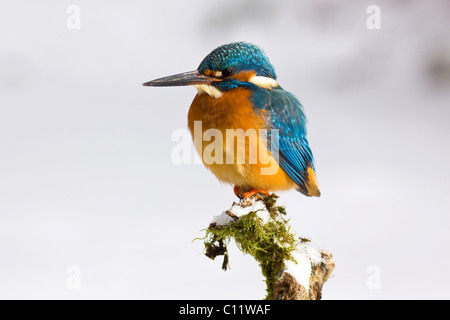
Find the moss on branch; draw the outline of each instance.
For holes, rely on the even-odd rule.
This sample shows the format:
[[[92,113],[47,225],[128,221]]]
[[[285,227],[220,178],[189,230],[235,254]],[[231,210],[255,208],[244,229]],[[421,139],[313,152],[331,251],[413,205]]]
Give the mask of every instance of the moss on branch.
[[[302,300],[321,299],[322,293],[322,287],[334,269],[334,261],[331,254],[325,250],[319,250],[310,246],[310,239],[298,237],[292,230],[286,218],[286,211],[284,207],[275,205],[278,197],[274,194],[268,196],[257,194],[249,199],[234,203],[230,209],[215,217],[213,221],[208,228],[203,230],[206,235],[202,238],[196,238],[204,241],[205,255],[214,260],[218,256],[223,256],[222,270],[227,270],[229,266],[228,244],[234,240],[239,250],[250,255],[258,262],[265,280],[267,293],[265,299]]]
[[[279,197],[274,194],[268,197],[260,196],[270,217],[266,222],[259,214],[259,210],[251,211],[247,214],[238,217],[230,212],[226,213],[234,219],[226,225],[219,225],[213,222],[206,230],[206,235],[203,239],[207,256],[212,259],[219,255],[224,255],[224,262],[221,267],[225,270],[229,267],[227,245],[232,238],[238,247],[243,253],[251,255],[258,262],[265,280],[267,288],[267,294],[266,299],[273,299],[273,290],[274,284],[284,267],[284,262],[288,260],[294,260],[291,254],[295,247],[296,239],[284,217],[286,213],[284,207],[276,206],[276,199]]]

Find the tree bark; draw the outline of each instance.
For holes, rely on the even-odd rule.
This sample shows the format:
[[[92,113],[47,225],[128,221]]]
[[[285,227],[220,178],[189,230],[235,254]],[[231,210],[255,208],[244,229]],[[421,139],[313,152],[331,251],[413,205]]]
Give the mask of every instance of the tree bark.
[[[315,267],[310,278],[309,290],[307,291],[305,287],[298,283],[295,277],[288,272],[283,272],[279,280],[276,281],[274,285],[274,300],[320,300],[322,297],[322,288],[324,284],[328,279],[335,267],[335,263],[331,253],[327,250],[322,250],[321,254],[323,262]]]

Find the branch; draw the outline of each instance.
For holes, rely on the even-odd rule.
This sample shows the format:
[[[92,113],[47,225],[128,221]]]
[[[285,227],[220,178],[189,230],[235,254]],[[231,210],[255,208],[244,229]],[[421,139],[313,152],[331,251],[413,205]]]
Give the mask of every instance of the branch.
[[[206,233],[204,240],[206,255],[213,260],[219,255],[224,257],[222,269],[227,270],[229,263],[227,245],[232,239],[243,253],[252,255],[259,264],[267,286],[267,294],[265,299],[271,300],[275,299],[288,300],[317,300],[322,298],[322,288],[334,269],[334,261],[331,254],[326,250],[319,250],[311,246],[310,240],[296,236],[292,230],[286,218],[286,211],[284,207],[276,205],[277,195],[273,194],[269,196],[258,194],[249,199],[234,203],[230,209],[215,217],[209,227],[205,229]]]

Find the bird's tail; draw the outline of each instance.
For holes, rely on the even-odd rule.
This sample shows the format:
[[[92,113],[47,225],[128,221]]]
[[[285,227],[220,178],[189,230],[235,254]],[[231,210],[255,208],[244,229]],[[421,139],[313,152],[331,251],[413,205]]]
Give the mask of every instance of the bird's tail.
[[[308,167],[305,177],[306,178],[303,184],[299,186],[300,187],[296,190],[307,196],[309,196],[320,197],[321,193],[319,189],[319,188],[316,175],[312,167]]]

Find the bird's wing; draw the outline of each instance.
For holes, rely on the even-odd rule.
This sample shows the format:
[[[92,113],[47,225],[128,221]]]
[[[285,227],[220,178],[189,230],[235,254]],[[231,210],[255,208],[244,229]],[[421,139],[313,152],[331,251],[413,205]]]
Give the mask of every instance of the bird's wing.
[[[298,186],[298,190],[304,194],[310,196],[320,196],[320,192],[318,188],[314,170],[313,157],[306,135],[306,118],[301,104],[292,94],[280,88],[276,88],[271,90],[261,90],[253,95],[254,105],[265,110],[267,125],[271,129],[271,134],[268,134],[269,145],[270,151],[274,154],[278,151],[280,166]],[[269,141],[276,141],[273,136],[275,133],[279,143],[272,145]],[[272,130],[277,128],[278,132]]]

